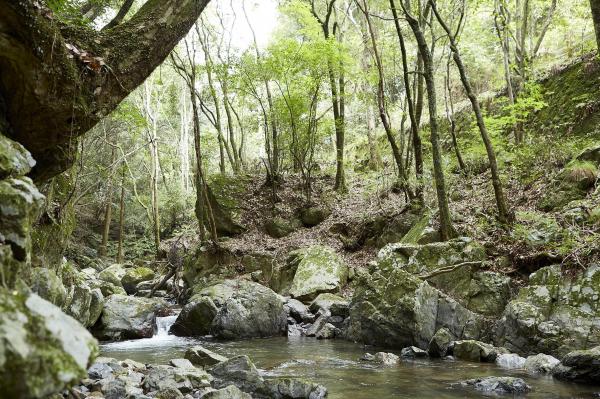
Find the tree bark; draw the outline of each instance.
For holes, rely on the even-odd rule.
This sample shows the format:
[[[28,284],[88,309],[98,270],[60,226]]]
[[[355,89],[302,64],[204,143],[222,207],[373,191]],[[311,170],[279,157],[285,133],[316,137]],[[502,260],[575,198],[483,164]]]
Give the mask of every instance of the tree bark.
[[[590,4],[593,22],[595,31],[597,46],[599,52],[600,54],[600,0],[590,0]]]
[[[119,220],[119,235],[117,255],[117,263],[123,264],[124,258],[124,242],[125,212],[125,186],[126,180],[125,167],[123,164],[122,169],[121,194],[120,197]]]
[[[112,170],[109,169],[109,175],[107,183],[107,190],[105,208],[104,216],[103,231],[101,245],[99,251],[99,256],[106,256],[111,223],[112,217],[112,190],[113,192],[112,183]],[[116,148],[112,146],[111,159],[111,165],[115,162]]]
[[[108,30],[106,29],[111,29],[118,25],[122,22],[129,11],[133,5],[134,1],[135,0],[125,0],[125,1],[119,10],[117,14],[103,29]]]
[[[69,26],[56,21],[42,2],[0,0],[0,94],[7,106],[6,117],[10,125],[10,137],[24,145],[38,162],[32,175],[40,180],[46,179],[71,167],[75,158],[77,137],[86,132],[107,115],[132,91],[144,81],[156,67],[162,63],[176,44],[190,29],[209,0],[148,0],[132,18],[110,30],[97,32],[90,28]]]

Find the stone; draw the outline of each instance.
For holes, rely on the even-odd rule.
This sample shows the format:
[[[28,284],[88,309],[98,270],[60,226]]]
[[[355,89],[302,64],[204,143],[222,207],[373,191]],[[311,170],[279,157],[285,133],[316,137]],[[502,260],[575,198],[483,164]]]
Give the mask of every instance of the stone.
[[[546,374],[552,373],[553,369],[561,362],[553,356],[543,354],[528,356],[524,364],[524,368],[531,373]]]
[[[195,368],[191,361],[187,359],[178,358],[176,359],[171,359],[169,362],[170,365],[177,368],[184,368],[193,369]]]
[[[516,354],[499,354],[496,359],[495,362],[499,367],[507,369],[520,369],[524,368],[525,363],[526,359]]]
[[[43,398],[62,391],[74,385],[87,376],[87,369],[98,353],[97,343],[90,333],[73,318],[65,314],[57,307],[33,293],[20,291],[11,291],[0,287],[0,396],[8,398]]]
[[[452,343],[455,339],[448,329],[444,328],[440,328],[434,335],[431,339],[428,346],[428,352],[429,356],[438,358],[442,358],[446,356]]]
[[[144,282],[151,281],[155,278],[155,272],[151,269],[147,267],[136,267],[128,269],[121,279],[121,284],[127,293],[131,295],[136,292],[136,286],[140,283]]]
[[[294,219],[290,220],[285,219],[280,217],[275,217],[266,221],[264,227],[268,235],[274,238],[282,238],[287,236],[295,231],[301,227],[299,221]]]
[[[562,274],[560,265],[549,266],[542,268],[530,275],[528,286],[521,288],[516,298],[507,305],[497,325],[494,343],[505,347],[511,351],[525,355],[545,353],[559,358],[574,350],[592,348],[600,344],[600,264],[591,264],[582,273],[572,276]]]
[[[424,350],[414,346],[410,346],[410,347],[403,348],[401,351],[400,357],[403,358],[411,359],[418,358],[424,358],[428,357],[428,352]]]
[[[210,386],[212,378],[206,371],[194,367],[190,368],[184,368],[161,365],[154,365],[148,368],[148,372],[142,383],[143,391],[158,391],[162,389],[175,388],[184,393],[188,393],[201,388]]]
[[[332,339],[339,335],[340,334],[340,330],[330,323],[326,323],[320,330],[315,333],[315,337],[318,339]]]
[[[116,340],[146,338],[152,337],[154,333],[154,322],[156,317],[156,313],[169,306],[167,302],[161,299],[153,298],[142,298],[119,295],[112,295],[105,302],[101,318],[97,327],[94,331],[95,335],[101,339],[106,340]]]
[[[453,351],[453,355],[456,359],[477,362],[494,362],[498,356],[498,355],[509,352],[503,348],[497,348],[492,345],[482,342],[474,340],[462,340],[454,342]]]
[[[305,336],[311,337],[316,336],[316,335],[327,323],[329,318],[329,314],[328,313],[324,313],[324,314],[319,315],[313,324],[308,327],[305,332]]]
[[[398,364],[400,360],[399,356],[396,355],[392,353],[382,352],[377,352],[374,356],[374,361],[377,363],[388,366],[390,365],[394,365]]]
[[[215,378],[213,386],[218,389],[232,385],[247,393],[262,392],[263,394],[267,391],[264,380],[260,375],[255,366],[247,356],[243,355],[234,357],[226,361],[217,364],[210,369],[210,374]]]
[[[462,385],[471,386],[477,390],[485,393],[500,394],[521,394],[529,392],[531,388],[523,379],[512,377],[486,377],[484,378],[473,379],[462,382]]]
[[[331,293],[321,293],[310,303],[309,310],[314,313],[321,312],[328,312],[334,315],[332,308],[336,311],[335,315],[347,316],[349,312],[349,301],[342,297]]]
[[[114,285],[122,287],[121,279],[124,277],[127,272],[124,266],[120,264],[113,264],[102,271],[98,274],[98,278],[103,281],[105,281]]]
[[[171,329],[172,334],[183,336],[198,336],[211,334],[219,338],[228,339],[277,336],[285,334],[287,314],[282,297],[270,289],[257,283],[243,280],[226,280],[219,284],[205,288],[191,298],[182,310]]]
[[[327,390],[324,386],[301,379],[293,378],[275,378],[271,379],[265,380],[266,387],[270,394],[269,397],[276,399],[281,399],[296,398],[300,399],[304,398],[309,399],[324,399],[327,395]]]
[[[302,209],[300,216],[302,223],[307,227],[313,227],[319,224],[325,220],[332,212],[328,209],[323,207],[313,206],[306,208]]]
[[[578,382],[591,383],[598,383],[600,380],[600,346],[591,349],[574,351],[569,353],[562,359],[561,363],[554,368],[552,372],[554,377],[559,379]]]
[[[212,366],[218,363],[229,360],[227,358],[211,351],[199,345],[196,345],[186,350],[184,357],[190,361],[194,365],[203,367]]]
[[[159,390],[154,397],[157,399],[177,399],[184,398],[184,395],[177,389],[172,387],[168,387]]]
[[[227,387],[209,392],[201,396],[202,399],[252,399],[252,396],[242,391],[234,385],[229,385]]]
[[[331,248],[317,245],[290,252],[287,263],[296,270],[290,290],[290,295],[294,298],[304,301],[309,301],[315,299],[320,293],[339,292],[342,286],[346,285],[348,278],[348,267],[340,256]]]
[[[51,269],[43,267],[36,267],[31,270],[31,276],[29,285],[32,291],[44,299],[61,308],[65,303],[67,296],[67,291],[61,279],[57,275],[55,271]]]
[[[288,310],[289,308],[289,313],[297,322],[312,323],[315,319],[315,315],[311,313],[306,305],[299,301],[295,299],[289,299],[285,305]]]

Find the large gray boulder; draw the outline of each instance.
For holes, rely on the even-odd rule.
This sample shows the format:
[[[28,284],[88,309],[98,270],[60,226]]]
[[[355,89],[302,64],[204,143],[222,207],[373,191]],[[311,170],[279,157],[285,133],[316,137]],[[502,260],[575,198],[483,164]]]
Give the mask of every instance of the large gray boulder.
[[[168,307],[168,303],[162,299],[152,298],[142,298],[119,295],[112,295],[105,302],[99,324],[94,332],[99,339],[106,340],[117,340],[143,338],[153,337],[154,329],[154,322],[157,312]]]
[[[296,270],[290,290],[290,295],[294,298],[304,301],[309,301],[315,299],[320,293],[335,292],[339,292],[342,286],[345,285],[348,279],[348,267],[340,256],[332,248],[317,245],[290,252],[288,260],[288,265]]]
[[[218,363],[229,360],[228,358],[213,352],[199,345],[187,349],[184,356],[185,358],[195,365],[201,367],[212,366]]]
[[[0,398],[44,398],[61,391],[87,376],[87,368],[98,353],[97,341],[76,320],[62,312],[59,308],[35,294],[8,290],[0,287]]]
[[[257,283],[243,280],[227,280],[221,283],[205,288],[191,298],[185,306],[170,331],[178,336],[198,336],[210,334],[225,339],[277,336],[285,334],[287,322],[287,312],[284,308],[283,298],[270,289]]]
[[[435,271],[439,267],[448,266],[469,261],[478,262],[482,255],[480,246],[469,240],[464,239],[451,242],[422,245],[405,244],[388,246],[380,251],[378,262],[372,264],[367,272],[361,273],[355,283],[356,289],[350,305],[350,319],[347,334],[348,338],[370,344],[399,348],[410,346],[426,348],[434,335],[440,328],[446,328],[455,339],[470,339],[487,340],[491,332],[492,320],[479,313],[473,311],[430,283],[418,276]],[[470,272],[466,272],[464,277],[461,270],[454,276],[440,275],[436,285],[453,288],[452,281],[461,286],[469,286],[468,276]]]
[[[533,373],[540,373],[544,374],[551,373],[554,369],[560,362],[560,361],[552,356],[544,354],[539,354],[530,356],[525,360],[524,367],[528,372]]]
[[[143,282],[152,281],[155,277],[155,272],[151,269],[147,267],[135,267],[127,269],[125,273],[121,279],[121,283],[126,292],[131,295],[135,293],[137,285]]]
[[[587,350],[579,350],[568,353],[562,360],[561,364],[555,367],[552,372],[555,378],[572,381],[590,383],[598,383],[600,380],[600,346]]]
[[[530,276],[529,285],[521,289],[517,297],[507,305],[496,330],[496,344],[523,355],[532,355],[540,353],[550,354],[559,358],[574,350],[592,348],[600,344],[600,265],[591,265],[582,274],[575,276],[562,275],[560,264],[542,268]]]

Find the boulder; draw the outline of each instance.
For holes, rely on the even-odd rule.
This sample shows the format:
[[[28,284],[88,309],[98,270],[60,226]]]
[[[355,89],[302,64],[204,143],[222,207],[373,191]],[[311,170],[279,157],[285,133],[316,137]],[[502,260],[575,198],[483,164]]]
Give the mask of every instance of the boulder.
[[[212,378],[206,371],[196,368],[187,368],[175,367],[164,365],[154,365],[148,368],[148,372],[143,381],[142,386],[145,392],[158,391],[163,389],[174,388],[183,393],[188,393],[201,388],[210,386]]]
[[[275,378],[271,379],[265,380],[265,384],[269,393],[269,397],[275,399],[300,399],[304,398],[309,399],[324,399],[327,395],[327,390],[324,386],[301,379],[293,378]]]
[[[210,369],[210,373],[214,378],[213,386],[219,389],[230,385],[234,385],[243,391],[249,393],[260,393],[265,394],[266,392],[264,381],[255,366],[251,361],[248,356],[243,355],[234,357],[226,361],[219,363]]]
[[[318,339],[332,339],[339,335],[340,334],[340,330],[330,323],[326,323],[321,329],[315,333],[315,337]]]
[[[495,362],[499,367],[507,369],[520,369],[524,368],[525,363],[526,359],[516,354],[499,354],[496,359]]]
[[[227,358],[211,351],[199,345],[187,349],[184,356],[186,360],[187,359],[192,363],[197,366],[205,367],[208,366],[212,366],[218,363],[229,360]]]
[[[19,291],[10,291],[0,287],[0,398],[44,398],[61,391],[76,384],[81,379],[87,377],[87,369],[98,353],[97,341],[76,320],[62,312],[59,308],[35,294]]]
[[[113,264],[102,271],[98,274],[98,278],[103,281],[110,283],[117,286],[122,286],[121,279],[126,275],[127,271],[123,265],[119,264]]]
[[[499,355],[509,353],[505,348],[497,348],[492,345],[482,342],[474,340],[462,340],[454,342],[453,349],[453,356],[458,359],[475,362],[494,362]]]
[[[592,264],[582,273],[575,276],[562,275],[560,265],[544,267],[532,274],[529,280],[529,285],[521,289],[517,297],[508,304],[497,325],[495,342],[513,352],[528,355],[543,353],[561,357],[576,349],[588,349],[600,344],[600,265]]]
[[[295,299],[290,299],[286,302],[285,306],[289,311],[290,316],[294,318],[298,323],[302,322],[307,323],[312,323],[315,319],[315,315],[311,313],[306,305],[299,301]]]
[[[434,335],[431,339],[429,343],[427,353],[428,351],[429,356],[434,357],[442,358],[446,356],[452,343],[454,340],[454,338],[448,329],[444,328],[440,328]]]
[[[327,312],[331,313],[331,315],[347,317],[349,312],[349,301],[342,297],[334,294],[328,293],[319,294],[311,303],[309,309],[312,313],[322,312]]]
[[[591,383],[598,383],[600,380],[600,346],[587,350],[579,350],[568,353],[562,360],[560,364],[553,369],[553,376],[559,379],[578,382]]]
[[[209,392],[201,396],[202,399],[252,399],[251,395],[248,394],[242,391],[234,385],[227,386],[227,387]]]
[[[184,397],[182,393],[178,389],[170,387],[166,388],[164,388],[159,390],[154,397],[157,399],[183,399]]]
[[[413,273],[429,273],[439,267],[481,258],[483,252],[479,246],[464,239],[451,243],[438,243],[419,246],[405,246],[389,245],[380,251],[377,262],[371,264],[368,271],[360,274],[354,284],[356,288],[350,306],[350,317],[347,333],[349,339],[375,345],[397,348],[403,348],[408,346],[427,347],[435,333],[441,328],[446,328],[455,339],[488,339],[491,332],[492,320],[469,309],[433,285],[417,276]],[[458,286],[468,286],[467,278],[469,271],[464,278],[460,272],[460,278],[442,277],[456,282]],[[455,287],[448,288],[455,293]],[[407,252],[399,248],[408,248]]]
[[[346,284],[348,277],[348,268],[341,257],[331,248],[317,245],[291,252],[288,259],[288,264],[291,264],[296,270],[290,290],[290,295],[293,297],[303,301],[309,301],[315,299],[320,293],[333,292],[339,292],[342,286]]]
[[[317,225],[324,221],[331,213],[331,211],[324,207],[313,206],[302,209],[300,213],[300,217],[303,224],[307,227],[312,227]]]
[[[270,289],[254,282],[242,280],[227,280],[221,283],[204,289],[192,297],[182,310],[171,329],[172,333],[181,336],[198,336],[211,334],[217,337],[227,339],[276,336],[285,334],[287,314],[282,297],[277,294]]]
[[[102,315],[98,325],[94,332],[99,339],[106,340],[116,340],[146,338],[152,337],[154,332],[154,323],[157,312],[168,307],[168,303],[162,299],[152,298],[142,298],[119,295],[113,295],[108,298],[104,304]]]
[[[528,356],[524,364],[524,367],[528,372],[533,373],[546,374],[551,373],[556,366],[561,362],[552,356],[544,354]]]
[[[287,220],[280,217],[275,217],[270,219],[265,223],[264,228],[268,235],[274,238],[282,238],[292,233],[301,227],[300,222],[294,219],[290,220]]]
[[[470,386],[479,391],[489,394],[522,394],[530,391],[531,387],[525,383],[525,381],[520,378],[510,377],[484,377],[486,378],[481,378],[464,381],[460,384],[467,386]]]
[[[59,307],[63,307],[67,298],[67,291],[61,279],[54,270],[44,267],[36,267],[31,270],[31,274],[29,282],[29,286],[32,291],[44,299]]]
[[[327,323],[330,316],[330,314],[328,313],[321,313],[317,318],[314,323],[307,328],[305,332],[305,335],[309,337],[316,336],[319,331],[321,331]]]
[[[151,281],[155,278],[155,274],[153,270],[147,267],[136,267],[128,269],[121,279],[121,283],[126,292],[130,295],[136,293],[136,286],[140,283],[144,282]]]
[[[401,351],[400,357],[403,358],[407,359],[424,358],[428,357],[428,352],[419,348],[414,346],[410,346],[410,347],[403,348]]]
[[[378,352],[374,355],[369,353],[365,353],[361,358],[361,360],[380,364],[388,366],[395,365],[399,363],[400,357],[392,353],[382,352]]]

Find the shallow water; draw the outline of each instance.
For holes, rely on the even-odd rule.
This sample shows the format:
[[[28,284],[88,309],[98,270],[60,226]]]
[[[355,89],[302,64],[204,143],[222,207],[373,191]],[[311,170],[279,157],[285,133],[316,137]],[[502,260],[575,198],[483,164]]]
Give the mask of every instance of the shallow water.
[[[105,344],[101,347],[102,355],[124,360],[128,358],[145,363],[168,363],[169,359],[181,357],[189,346],[200,344],[224,356],[248,355],[267,378],[271,376],[286,376],[307,378],[327,386],[330,399],[358,399],[415,398],[432,399],[481,397],[482,395],[472,390],[456,386],[455,382],[466,379],[493,375],[497,376],[506,375],[523,377],[534,389],[526,398],[600,398],[600,388],[559,382],[545,376],[533,376],[520,372],[501,369],[492,364],[436,360],[404,361],[397,366],[387,367],[377,366],[358,360],[366,352],[376,353],[375,348],[365,348],[361,345],[339,340],[317,340],[313,338],[287,338],[283,337],[222,342],[205,339],[178,338],[167,334],[164,326],[159,326],[159,330],[153,338]]]

